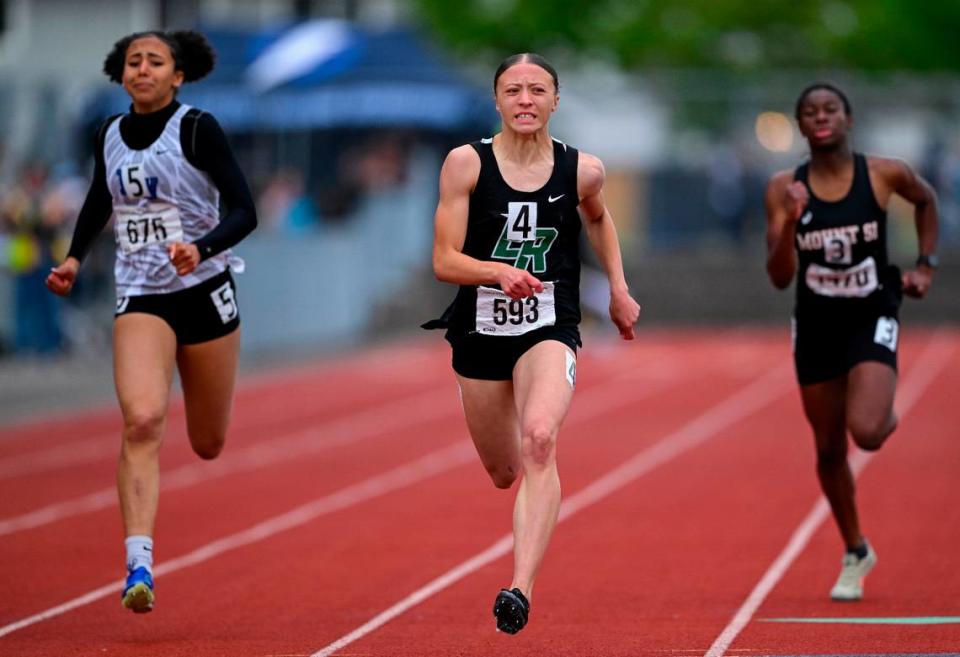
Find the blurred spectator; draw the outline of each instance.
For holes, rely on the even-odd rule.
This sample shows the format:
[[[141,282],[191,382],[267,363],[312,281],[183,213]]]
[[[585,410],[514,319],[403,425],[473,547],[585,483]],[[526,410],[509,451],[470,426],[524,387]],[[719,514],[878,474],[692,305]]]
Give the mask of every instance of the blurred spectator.
[[[24,353],[50,354],[59,351],[62,342],[57,301],[45,292],[44,279],[55,261],[53,251],[64,216],[54,202],[46,209],[42,195],[49,175],[46,167],[38,163],[32,163],[24,168],[16,185],[6,194],[0,207],[0,229],[8,235],[6,263],[14,277],[14,351]]]
[[[734,241],[739,240],[743,214],[745,209],[744,172],[740,157],[736,149],[732,144],[721,142],[712,151],[706,164],[707,186],[707,198],[709,206],[718,220],[718,227],[722,233]]]
[[[366,196],[392,189],[406,181],[410,145],[401,133],[381,131],[346,148],[338,157],[337,180],[335,187],[323,190],[321,197],[324,216],[331,220],[346,220],[353,214],[361,200]]]
[[[292,234],[300,234],[317,229],[320,225],[320,216],[311,198],[306,194],[303,176],[298,170],[291,168],[284,168],[268,181],[257,201],[258,214],[263,225],[269,229],[278,230]]]
[[[921,175],[928,180],[935,189],[938,194],[940,239],[943,245],[954,245],[960,242],[960,151],[960,142],[954,141],[952,148],[947,139],[937,136],[930,141],[924,155],[920,171]]]

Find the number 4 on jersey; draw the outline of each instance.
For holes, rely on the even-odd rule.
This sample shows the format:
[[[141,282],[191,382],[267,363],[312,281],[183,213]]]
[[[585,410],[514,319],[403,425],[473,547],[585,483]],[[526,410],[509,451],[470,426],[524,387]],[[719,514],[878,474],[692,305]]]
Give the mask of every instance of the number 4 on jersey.
[[[501,215],[507,218],[503,231],[491,254],[492,258],[508,260],[516,267],[522,269],[530,269],[534,273],[543,273],[547,270],[546,257],[558,234],[557,229],[549,227],[539,228],[537,224],[537,202],[508,202],[508,212]]]
[[[507,238],[511,241],[517,242],[522,241],[531,241],[536,239],[537,221],[537,202],[508,202],[507,221]]]

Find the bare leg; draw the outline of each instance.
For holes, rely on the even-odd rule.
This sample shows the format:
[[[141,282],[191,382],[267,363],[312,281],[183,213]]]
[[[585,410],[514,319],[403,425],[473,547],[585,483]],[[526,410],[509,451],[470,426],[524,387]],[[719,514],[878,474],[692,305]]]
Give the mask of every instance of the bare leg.
[[[509,488],[519,475],[521,469],[520,446],[520,433],[513,393],[513,383],[509,381],[494,381],[471,379],[457,375],[467,425],[481,461],[496,487],[504,489]]]
[[[861,449],[872,451],[879,449],[896,428],[897,420],[893,407],[897,377],[894,369],[883,363],[872,361],[858,363],[847,376],[847,403],[846,407],[847,425],[854,440]]]
[[[188,433],[192,448],[203,459],[213,459],[222,451],[230,418],[240,346],[240,329],[225,336],[198,344],[181,346],[177,351],[177,362],[183,389]]]
[[[847,550],[862,545],[863,539],[860,531],[855,499],[855,483],[847,460],[846,413],[847,386],[845,376],[822,383],[801,386],[801,394],[806,415],[814,432],[817,454],[817,471],[822,491],[830,504],[836,522]]]
[[[517,495],[514,510],[514,575],[511,588],[519,588],[530,600],[537,573],[557,520],[561,499],[561,490],[557,466],[556,442],[558,433],[572,398],[573,386],[567,378],[566,359],[571,350],[560,342],[549,340],[537,344],[521,357],[514,369],[515,393],[521,432],[521,452],[523,476]]]
[[[122,445],[117,474],[118,491],[126,536],[137,535],[153,535],[159,492],[159,451],[163,437],[176,349],[176,338],[171,328],[160,318],[148,314],[132,313],[117,318],[114,325],[114,375],[117,394],[123,417]]]

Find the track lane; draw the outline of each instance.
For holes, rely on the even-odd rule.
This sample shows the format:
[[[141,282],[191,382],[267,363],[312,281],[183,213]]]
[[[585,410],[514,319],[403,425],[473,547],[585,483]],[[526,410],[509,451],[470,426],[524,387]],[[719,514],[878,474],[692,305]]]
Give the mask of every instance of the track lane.
[[[253,506],[260,502],[274,504],[283,497],[283,490],[288,489],[291,478],[291,471],[288,467],[286,471],[277,471],[268,476],[262,474],[257,477],[261,483],[270,479],[276,480],[272,491],[265,491],[257,496]],[[375,469],[384,464],[388,464],[391,459],[395,460],[397,456],[390,453],[397,450],[379,449],[373,445],[374,454],[370,453],[368,448],[366,456],[362,460],[362,464],[369,469]],[[325,471],[334,473],[330,478],[336,476],[348,478],[356,474],[355,468],[344,467],[342,463],[338,467],[335,462],[331,467],[326,467]],[[221,495],[224,499],[219,503],[220,508],[231,508],[236,506],[236,497],[228,490]],[[444,431],[430,430],[428,427],[427,436],[438,436],[443,437],[447,435]],[[303,466],[306,478],[311,475],[311,469],[316,465],[304,464]],[[462,420],[456,415],[455,422],[458,431],[463,432]],[[207,527],[204,515],[200,514],[198,519],[194,523]],[[162,523],[164,517],[172,517],[167,514],[161,513],[161,525],[158,525],[158,533],[163,531]],[[636,382],[637,377],[628,372],[628,380]],[[343,457],[349,460],[353,455],[349,452],[344,452]],[[450,393],[452,403],[455,404],[455,393],[452,389]],[[654,381],[654,388],[663,385],[663,381]],[[196,509],[191,507],[190,511],[193,516],[198,516]],[[622,364],[616,363],[615,367],[621,370],[625,369]],[[411,439],[420,443],[424,442],[416,436]],[[28,545],[26,550],[33,554],[32,546]],[[196,501],[187,503],[192,507],[196,507]],[[218,504],[210,503],[213,509],[218,509]],[[245,511],[249,509],[250,504],[245,504]],[[214,518],[217,514],[211,513],[209,517]],[[613,403],[625,403],[615,399]],[[585,392],[589,392],[590,388],[588,384]],[[44,544],[47,542],[40,539],[39,543]],[[167,504],[170,500],[165,499],[163,504]],[[294,495],[302,494],[294,491]],[[325,485],[331,482],[325,480]],[[377,462],[378,457],[382,463]],[[588,382],[591,377],[587,377]],[[58,530],[63,529],[58,526]]]
[[[715,555],[745,555],[745,536],[704,532],[710,521],[766,489],[777,489],[778,478],[797,477],[786,498],[765,499],[758,535],[770,535],[776,508],[815,489],[805,427],[787,420],[799,411],[798,401],[788,397],[763,414],[764,423],[741,425],[743,433],[719,437],[671,466],[651,474],[587,513],[573,517],[557,534],[538,586],[535,620],[519,637],[495,635],[485,600],[509,570],[509,557],[495,562],[356,645],[370,654],[396,654],[396,646],[411,646],[418,656],[447,645],[468,654],[489,654],[490,650],[508,648],[515,654],[638,654],[639,647],[675,651],[694,644],[691,629],[720,626],[731,608],[724,578],[745,565],[728,557],[708,579],[693,578],[683,569],[701,561],[703,545],[713,541]],[[451,567],[459,556],[475,552],[483,535],[492,539],[508,530],[512,493],[497,496],[475,463],[354,510],[335,513],[300,530],[248,547],[161,580],[163,605],[147,622],[131,621],[111,596],[75,612],[0,639],[0,653],[6,644],[24,648],[19,654],[58,654],[48,649],[97,636],[105,639],[88,644],[113,651],[146,647],[142,654],[212,654],[253,655],[304,654],[305,640],[318,634],[335,635],[336,628],[375,612],[389,590],[423,582],[423,566]],[[726,351],[706,369],[708,380],[685,385],[586,424],[585,433],[561,438],[561,463],[567,494],[619,458],[636,437],[689,415],[691,404],[704,403],[734,376],[717,376],[719,370],[755,376],[766,355],[745,366],[758,349],[755,343],[740,351]],[[585,596],[601,595],[618,612],[600,624],[564,604],[581,583]],[[743,441],[761,446],[758,459],[771,465],[764,477],[744,477],[735,445]],[[705,497],[697,472],[708,471],[707,505],[678,530],[675,521]],[[766,450],[770,441],[762,426],[777,428],[783,441],[799,435],[790,451]],[[198,491],[187,491],[168,530],[198,531],[180,521],[192,498],[195,507]],[[656,350],[679,363],[685,350],[672,341]],[[217,595],[198,596],[208,580],[217,583]],[[92,537],[89,551],[103,551],[103,537]],[[711,350],[686,349],[694,363]],[[582,555],[604,553],[600,562],[583,562]],[[782,362],[782,341],[775,346],[772,362]],[[623,587],[623,572],[638,580],[636,585]],[[617,513],[620,499],[634,515]],[[706,589],[711,595],[698,601],[692,593]],[[235,602],[224,610],[217,605],[222,598]],[[634,364],[642,370],[649,349]],[[210,504],[225,509],[227,496]],[[791,463],[786,457],[806,457],[806,462]],[[422,561],[411,561],[410,554],[424,554]],[[669,527],[662,533],[651,532],[650,527]],[[323,462],[323,471],[341,462]],[[779,547],[767,540],[771,554]],[[451,536],[452,522],[461,530]]]
[[[902,416],[899,428],[886,445],[869,462],[858,479],[858,495],[862,527],[877,549],[881,560],[866,581],[864,601],[848,604],[831,602],[826,596],[837,574],[842,549],[832,517],[827,517],[812,537],[808,548],[800,555],[733,645],[764,651],[795,652],[802,646],[806,652],[873,652],[930,653],[960,650],[960,623],[928,624],[889,624],[777,623],[763,619],[792,618],[881,618],[960,616],[960,583],[956,545],[960,535],[960,489],[957,485],[960,457],[955,423],[943,420],[956,415],[955,391],[960,389],[960,341],[957,334],[944,333],[931,339],[949,341],[950,347],[937,349],[930,367],[935,367],[935,380],[920,389],[911,389],[912,367],[923,367],[924,351],[906,354],[896,405]]]

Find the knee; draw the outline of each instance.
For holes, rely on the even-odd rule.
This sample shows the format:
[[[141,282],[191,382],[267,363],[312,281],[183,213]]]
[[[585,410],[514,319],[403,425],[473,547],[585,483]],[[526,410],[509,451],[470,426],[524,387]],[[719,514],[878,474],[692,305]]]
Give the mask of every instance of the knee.
[[[542,467],[549,465],[555,460],[556,431],[552,428],[545,425],[533,424],[523,432],[522,441],[522,451],[525,466]]]
[[[896,420],[892,420],[885,423],[859,423],[851,424],[850,431],[852,437],[855,443],[862,449],[866,451],[875,451],[879,450],[896,427]]]
[[[190,440],[193,451],[202,459],[207,460],[211,460],[217,458],[224,448],[225,442],[225,434],[212,434],[210,435],[197,436],[191,435]]]
[[[148,409],[134,409],[127,412],[124,417],[124,438],[126,443],[141,445],[157,442],[161,439],[165,415],[162,410]]]
[[[842,468],[846,467],[847,460],[846,437],[842,435],[842,440],[837,441],[833,441],[828,445],[817,449],[817,468],[820,473],[830,473]]]
[[[519,468],[512,464],[503,465],[499,464],[486,467],[487,471],[495,487],[499,489],[509,489],[516,480],[519,473]]]

